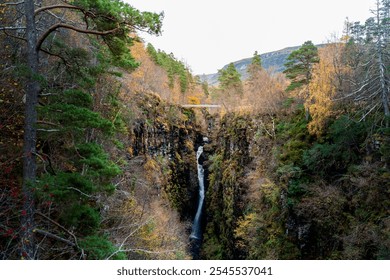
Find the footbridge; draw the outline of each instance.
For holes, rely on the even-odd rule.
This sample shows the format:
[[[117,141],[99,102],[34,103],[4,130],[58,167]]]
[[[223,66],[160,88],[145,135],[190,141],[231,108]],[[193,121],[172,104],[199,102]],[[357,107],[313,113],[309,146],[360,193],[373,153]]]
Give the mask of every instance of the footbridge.
[[[185,104],[180,106],[183,106],[181,107],[190,108],[221,108],[221,105],[213,104]]]

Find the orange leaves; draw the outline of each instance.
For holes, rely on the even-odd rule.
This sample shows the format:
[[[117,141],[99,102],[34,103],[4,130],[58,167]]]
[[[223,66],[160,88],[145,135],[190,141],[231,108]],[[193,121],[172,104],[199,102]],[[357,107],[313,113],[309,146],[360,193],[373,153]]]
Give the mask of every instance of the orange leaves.
[[[146,56],[147,58],[147,53],[144,47],[143,43],[139,42],[135,42],[131,48],[131,52],[133,56],[136,60],[141,61],[145,59]]]
[[[125,93],[121,95],[125,101],[129,101],[133,100],[133,93],[153,93],[170,103],[179,104],[184,104],[189,102],[192,104],[199,104],[204,102],[207,98],[204,93],[201,85],[194,82],[194,79],[189,79],[185,92],[182,91],[182,82],[179,76],[177,75],[170,79],[168,71],[153,61],[145,48],[144,44],[136,41],[131,48],[131,52],[134,58],[141,63],[139,67],[130,73],[124,73],[122,81]]]

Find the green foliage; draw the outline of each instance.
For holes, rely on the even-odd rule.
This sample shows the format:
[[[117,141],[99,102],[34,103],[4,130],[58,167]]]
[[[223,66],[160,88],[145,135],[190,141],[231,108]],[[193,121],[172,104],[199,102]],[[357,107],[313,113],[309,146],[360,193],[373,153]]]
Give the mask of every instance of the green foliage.
[[[65,43],[63,38],[55,36],[57,37],[52,38],[53,44],[49,47],[51,48],[51,52],[56,53],[62,58],[56,62],[59,67],[66,65],[65,71],[61,75],[62,81],[65,82],[65,81],[78,84],[81,88],[88,89],[94,86],[96,82],[96,76],[107,70],[108,65],[99,61],[100,63],[96,65],[91,65],[91,60],[94,55],[95,54],[84,48],[75,48],[71,47]],[[96,43],[96,50],[100,51],[105,48]],[[110,53],[106,52],[105,56],[110,56]]]
[[[210,161],[211,163],[209,167],[210,174],[209,178],[210,182],[210,185],[216,185],[218,182],[219,175],[222,169],[221,169],[223,158],[222,154],[215,154],[211,156],[210,157]]]
[[[206,97],[207,95],[207,98],[210,94],[209,90],[209,86],[207,82],[208,81],[204,81],[201,85],[202,85],[202,89]]]
[[[204,234],[204,238],[205,240],[202,247],[202,255],[203,255],[205,259],[220,260],[224,260],[223,254],[223,250],[222,245],[212,230],[208,230],[211,232],[205,232]],[[211,229],[211,227],[208,228]]]
[[[254,65],[258,67],[262,67],[262,63],[261,56],[259,55],[257,51],[255,51],[255,52],[252,59],[251,64],[252,65]]]
[[[304,85],[308,85],[311,79],[311,70],[314,64],[319,62],[318,49],[311,41],[306,41],[298,50],[294,51],[289,55],[285,64],[286,69],[283,73],[291,80],[291,84],[287,87],[287,91],[291,91],[300,87]]]
[[[302,165],[302,156],[304,152],[309,146],[312,140],[310,135],[307,129],[307,122],[304,117],[303,108],[297,112],[293,118],[287,121],[283,121],[278,123],[276,127],[276,131],[279,138],[283,141],[285,141],[285,143],[282,147],[281,151],[279,155],[279,159],[282,163],[286,165],[293,164],[298,166]]]
[[[168,54],[161,50],[156,51],[152,44],[149,43],[147,46],[148,53],[154,62],[158,65],[164,68],[167,72],[169,80],[169,86],[173,89],[175,80],[177,78],[179,79],[180,87],[182,93],[185,93],[187,90],[191,81],[191,75],[188,69],[184,64],[184,63],[175,58],[173,54]]]
[[[389,127],[387,128],[379,129],[378,132],[379,133],[373,136],[378,136],[379,139],[373,140],[376,141],[381,144],[379,150],[380,154],[384,161],[388,164],[390,164],[390,129]]]
[[[76,148],[78,152],[82,158],[79,163],[88,165],[89,167],[88,173],[92,177],[99,176],[103,179],[104,178],[111,178],[121,173],[121,171],[117,165],[108,159],[108,155],[104,151],[101,146],[95,143],[88,143],[84,144],[79,144]]]
[[[80,107],[89,108],[91,108],[93,100],[91,95],[84,92],[80,90],[75,90],[71,89],[73,90],[67,90],[60,96],[56,96],[53,98],[53,102],[63,103]]]
[[[87,195],[93,194],[97,190],[96,186],[92,182],[92,181],[78,173],[73,173],[61,172],[55,175],[46,174],[41,177],[38,185],[37,186],[36,193],[39,198],[45,201],[53,201],[58,203],[62,203],[67,202],[73,200],[79,200],[81,193],[85,194],[80,197],[83,199],[87,198]]]
[[[135,61],[128,49],[128,48],[132,43],[133,38],[128,35],[135,27],[139,29],[144,30],[149,33],[157,35],[161,32],[163,13],[158,14],[147,12],[141,12],[128,4],[118,0],[111,1],[105,0],[96,1],[92,0],[78,0],[73,2],[74,5],[81,7],[93,14],[95,16],[89,17],[90,24],[94,24],[99,31],[105,31],[116,30],[113,33],[103,36],[104,42],[108,47],[112,56],[112,63],[117,66],[131,70],[136,68],[139,64],[139,63]]]
[[[251,80],[255,78],[257,73],[258,73],[263,70],[261,56],[259,55],[257,51],[255,51],[255,52],[250,65],[248,67],[247,71],[250,76],[249,79]]]
[[[220,84],[219,85],[222,90],[227,91],[230,93],[232,90],[232,93],[242,95],[243,93],[243,88],[241,80],[241,76],[235,67],[233,63],[230,63],[226,69],[220,69],[218,72],[219,75],[218,80]]]
[[[65,209],[60,216],[60,220],[62,224],[69,228],[73,228],[79,233],[85,235],[93,234],[98,230],[100,223],[100,214],[97,210],[86,204],[79,204],[77,203],[70,206],[69,208]]]
[[[161,30],[162,24],[161,20],[164,14],[159,14],[148,12],[141,12],[128,4],[122,1],[118,0],[110,0],[112,1],[102,0],[97,1],[93,0],[74,0],[73,4],[84,8],[89,10],[97,15],[96,22],[107,27],[106,29],[112,28],[112,19],[119,21],[124,19],[124,24],[129,24],[132,26],[136,26],[139,28],[144,29],[148,32],[152,34],[159,34]],[[127,29],[123,29],[127,31]]]
[[[118,260],[126,260],[127,258],[125,253],[121,252],[114,254],[119,249],[112,244],[113,243],[106,238],[108,237],[97,235],[90,235],[81,240],[79,245],[84,249],[87,254],[87,258],[90,260],[101,260],[106,259],[112,255],[111,259]]]
[[[383,245],[379,240],[388,229],[384,226],[377,227],[375,221],[382,220],[383,210],[387,207],[383,203],[387,200],[388,194],[382,187],[388,175],[388,169],[383,167],[383,151],[389,138],[385,136],[384,129],[378,126],[374,118],[368,118],[363,122],[357,122],[344,115],[332,120],[321,138],[316,139],[308,134],[307,123],[304,118],[302,109],[290,118],[279,122],[276,128],[276,137],[279,141],[280,147],[277,156],[279,162],[276,172],[276,180],[283,185],[285,196],[284,204],[289,214],[282,219],[287,219],[288,229],[294,231],[288,235],[292,242],[287,242],[291,248],[293,255],[305,258],[331,258],[364,259],[381,258],[382,252],[385,256],[390,245]],[[280,252],[287,253],[286,249],[279,246],[284,243],[283,239],[276,239],[267,234],[269,230],[260,227],[262,231],[258,234],[264,238],[258,246],[263,249],[258,252],[265,252],[269,242]],[[294,227],[300,223],[308,227],[300,233]],[[269,210],[262,209],[257,216],[261,216]],[[294,239],[303,232],[307,235],[303,238]],[[372,165],[364,163],[364,159],[370,161]],[[266,223],[268,217],[261,222]],[[372,232],[370,234],[362,233],[368,231]],[[265,257],[260,253],[257,257]],[[301,248],[298,253],[295,248]]]
[[[66,165],[70,170],[66,171],[62,170],[41,176],[36,193],[38,200],[44,204],[48,203],[56,206],[59,219],[65,227],[74,228],[76,235],[85,235],[92,234],[98,231],[100,226],[100,214],[96,205],[91,204],[91,200],[97,193],[104,192],[108,193],[114,190],[110,180],[121,172],[118,166],[111,161],[101,146],[95,143],[85,143],[85,134],[93,129],[98,129],[105,135],[113,135],[117,127],[117,123],[113,123],[100,113],[93,111],[93,95],[88,92],[96,82],[97,78],[106,72],[110,64],[108,57],[103,48],[99,48],[96,54],[99,58],[99,63],[93,66],[89,64],[90,57],[95,54],[81,49],[68,49],[58,41],[56,47],[73,63],[67,64],[64,79],[80,85],[76,88],[59,91],[46,97],[46,105],[39,108],[40,117],[59,128],[56,134],[41,135],[51,140],[63,137],[64,133],[72,135],[73,143],[61,152],[67,155]],[[107,96],[112,99],[111,103],[115,103],[116,95],[107,92]]]
[[[203,247],[207,248],[203,252],[204,256],[209,259],[232,259],[237,258],[236,242],[234,232],[238,218],[242,214],[244,206],[241,203],[243,188],[242,181],[245,163],[249,161],[247,153],[248,147],[247,134],[250,129],[250,122],[247,117],[230,114],[221,119],[221,124],[220,141],[214,154],[209,157],[209,185],[206,196],[207,214],[214,218],[206,224],[206,231]]]
[[[35,191],[38,201],[40,201],[44,204],[52,204],[56,206],[61,223],[68,228],[75,228],[76,234],[85,235],[90,234],[98,230],[100,223],[100,214],[95,208],[87,204],[91,196],[98,190],[95,184],[89,179],[78,173],[70,173],[62,172],[54,176],[48,174],[41,177]]]
[[[323,174],[331,174],[336,171],[337,172],[345,171],[346,167],[357,162],[359,160],[361,152],[361,145],[367,136],[366,127],[364,123],[358,123],[351,120],[347,116],[342,116],[329,127],[327,136],[329,140],[324,143],[315,143],[313,147],[305,152],[303,158],[304,163],[310,171]]]
[[[69,131],[82,133],[89,128],[95,128],[99,129],[106,134],[111,135],[114,133],[114,126],[112,122],[101,116],[101,114],[92,111],[92,95],[80,89],[71,89],[69,90],[65,90],[61,93],[57,93],[48,97],[48,104],[39,108],[39,112],[42,117],[49,119],[59,125],[63,131]]]
[[[69,104],[62,104],[58,103],[56,104],[48,105],[44,107],[40,110],[43,115],[50,116],[54,120],[59,123],[64,131],[84,132],[88,128],[95,128],[99,129],[108,134],[112,134],[114,130],[113,124],[108,120],[102,117],[99,113],[91,111],[90,109],[85,108]]]
[[[284,100],[282,106],[283,104],[283,108],[287,108],[286,109],[291,107],[292,105],[293,103],[294,105],[295,99],[291,97],[290,97]]]
[[[368,18],[363,25],[360,22],[348,23],[348,40],[346,51],[347,62],[349,67],[353,69],[355,77],[352,83],[354,85],[352,89],[355,105],[362,108],[361,114],[363,119],[370,114],[375,114],[371,108],[381,106],[383,110],[380,118],[387,117],[387,122],[386,126],[389,126],[390,113],[388,95],[389,97],[389,88],[385,86],[390,78],[388,68],[390,57],[388,53],[390,28],[389,21],[389,9],[390,5],[388,0],[376,1],[375,7],[371,12],[373,16]]]
[[[206,232],[204,236],[203,255],[208,259],[232,259],[232,251],[233,231],[232,224],[234,217],[233,201],[234,197],[234,186],[235,182],[231,180],[236,175],[230,176],[229,172],[224,169],[225,165],[223,153],[216,153],[210,157],[209,176],[210,184],[206,196],[206,205],[208,205],[207,213],[213,216],[213,219],[206,225]]]

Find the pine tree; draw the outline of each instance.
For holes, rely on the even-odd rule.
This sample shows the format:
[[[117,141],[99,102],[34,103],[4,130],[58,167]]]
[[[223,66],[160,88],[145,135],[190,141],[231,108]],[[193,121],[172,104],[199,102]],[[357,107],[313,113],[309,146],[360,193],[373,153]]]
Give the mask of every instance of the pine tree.
[[[287,87],[286,91],[294,91],[298,92],[298,96],[303,99],[304,103],[309,97],[308,86],[312,77],[312,71],[313,65],[319,63],[318,48],[310,41],[306,41],[298,50],[294,51],[289,55],[285,64],[286,69],[284,72],[291,82],[289,86]],[[310,119],[309,118],[310,114],[308,107],[306,107],[305,112],[306,120]]]
[[[303,86],[307,86],[311,79],[311,72],[313,65],[319,62],[318,49],[311,41],[306,41],[298,50],[294,51],[289,55],[285,64],[286,69],[284,72],[289,79],[291,80],[291,84],[287,87],[287,91],[292,91]]]
[[[147,50],[150,56],[155,63],[165,69],[168,75],[169,81],[169,87],[173,89],[174,87],[176,78],[178,78],[180,87],[180,91],[183,95],[188,89],[191,81],[191,75],[189,70],[184,64],[184,63],[176,58],[173,53],[168,54],[163,51],[156,51],[153,45],[149,43],[147,46]]]
[[[243,93],[243,88],[241,80],[241,76],[237,70],[233,63],[230,63],[226,69],[222,69],[218,71],[219,75],[218,80],[220,84],[220,88],[224,91],[223,92],[229,95],[242,95]]]
[[[247,71],[249,75],[249,80],[252,80],[254,77],[255,79],[256,74],[263,70],[261,56],[259,55],[257,51],[255,51],[251,63],[248,67]]]

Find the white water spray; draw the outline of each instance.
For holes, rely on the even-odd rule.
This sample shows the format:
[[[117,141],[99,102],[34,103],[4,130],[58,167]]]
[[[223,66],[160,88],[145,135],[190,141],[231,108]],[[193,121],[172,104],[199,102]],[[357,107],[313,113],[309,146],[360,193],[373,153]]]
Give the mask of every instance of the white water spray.
[[[199,190],[199,198],[197,211],[193,222],[191,236],[190,234],[190,239],[201,239],[202,234],[201,231],[201,214],[203,206],[205,194],[204,183],[204,170],[203,165],[199,163],[199,159],[203,152],[203,146],[199,146],[198,150],[197,151],[197,168],[198,172]]]

